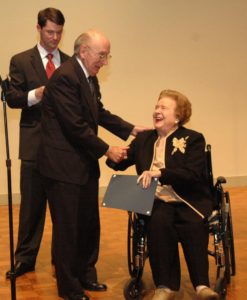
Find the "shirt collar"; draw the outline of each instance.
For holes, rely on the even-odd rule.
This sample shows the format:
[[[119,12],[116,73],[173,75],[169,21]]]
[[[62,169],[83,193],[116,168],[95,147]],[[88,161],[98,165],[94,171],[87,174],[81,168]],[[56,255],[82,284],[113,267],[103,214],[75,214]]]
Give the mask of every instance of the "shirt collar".
[[[86,68],[83,64],[81,60],[76,56],[76,58],[81,67],[82,68],[85,75],[88,80],[89,75],[90,76]]]
[[[59,52],[57,48],[53,51],[52,52],[48,52],[45,48],[40,45],[40,43],[38,43],[37,48],[38,46],[38,50],[43,61],[44,57],[45,59],[48,53],[52,53],[54,58],[54,59],[59,60],[60,56],[59,57]]]

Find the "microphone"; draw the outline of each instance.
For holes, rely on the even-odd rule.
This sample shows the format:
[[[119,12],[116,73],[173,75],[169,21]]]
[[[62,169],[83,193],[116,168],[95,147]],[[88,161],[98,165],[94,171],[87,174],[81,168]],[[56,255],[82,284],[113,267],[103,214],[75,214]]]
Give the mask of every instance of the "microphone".
[[[9,84],[9,80],[8,75],[5,80],[2,80],[1,75],[0,77],[0,84],[2,89],[4,93],[8,91],[10,86]]]
[[[0,85],[2,89],[1,96],[2,101],[5,101],[5,95],[7,91],[8,91],[10,86],[9,81],[8,75],[5,80],[2,80],[1,75],[0,77]]]

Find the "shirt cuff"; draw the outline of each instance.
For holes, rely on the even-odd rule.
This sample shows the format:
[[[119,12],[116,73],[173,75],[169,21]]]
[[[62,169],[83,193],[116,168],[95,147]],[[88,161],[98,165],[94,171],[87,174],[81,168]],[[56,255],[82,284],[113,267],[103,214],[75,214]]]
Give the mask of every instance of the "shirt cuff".
[[[28,92],[28,107],[30,107],[40,102],[41,100],[37,98],[36,99],[35,93],[35,89]]]

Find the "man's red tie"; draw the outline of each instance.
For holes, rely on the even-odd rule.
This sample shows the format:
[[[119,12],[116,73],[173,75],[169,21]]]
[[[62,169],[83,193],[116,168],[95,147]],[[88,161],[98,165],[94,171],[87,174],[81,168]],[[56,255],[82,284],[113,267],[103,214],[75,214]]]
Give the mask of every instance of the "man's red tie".
[[[55,70],[56,69],[54,64],[52,60],[53,56],[54,55],[50,53],[48,54],[47,55],[48,61],[46,67],[46,72],[48,79],[49,79]]]

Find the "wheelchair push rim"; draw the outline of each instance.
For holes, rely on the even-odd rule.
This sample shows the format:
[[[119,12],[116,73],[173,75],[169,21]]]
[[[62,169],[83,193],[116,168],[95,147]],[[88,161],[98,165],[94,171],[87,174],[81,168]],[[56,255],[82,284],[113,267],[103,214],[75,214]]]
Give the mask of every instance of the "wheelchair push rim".
[[[143,289],[143,284],[141,280],[138,280],[137,282],[136,278],[131,278],[133,279],[128,280],[126,284],[125,283],[124,292],[124,296],[126,300],[139,300],[143,299],[141,292]]]

